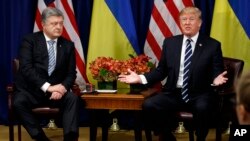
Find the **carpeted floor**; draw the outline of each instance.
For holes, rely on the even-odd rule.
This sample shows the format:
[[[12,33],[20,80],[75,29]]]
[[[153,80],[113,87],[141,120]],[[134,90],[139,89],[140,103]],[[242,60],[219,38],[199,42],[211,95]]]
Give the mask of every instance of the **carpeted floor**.
[[[128,130],[119,130],[121,131],[114,132],[110,131],[109,134],[108,141],[134,141],[134,134],[132,130],[126,131]],[[53,141],[62,141],[62,129],[60,128],[54,130],[44,129],[47,136]],[[9,141],[9,135],[8,126],[0,125],[0,141]],[[80,130],[80,134],[79,141],[89,141],[89,128],[85,127],[81,127]],[[188,141],[188,133],[184,133],[182,134],[175,134],[177,141]],[[32,141],[32,140],[27,133],[25,129],[22,128],[22,141]],[[207,138],[207,141],[215,141],[215,130],[213,129],[211,129]],[[101,131],[99,128],[98,131],[97,141],[101,141]],[[223,140],[221,141],[228,141],[228,135],[223,135]],[[17,128],[16,126],[15,129],[15,140],[17,140],[17,134],[16,136]],[[158,141],[158,137],[154,136],[153,137],[153,141]],[[145,136],[143,136],[143,141],[146,141]]]

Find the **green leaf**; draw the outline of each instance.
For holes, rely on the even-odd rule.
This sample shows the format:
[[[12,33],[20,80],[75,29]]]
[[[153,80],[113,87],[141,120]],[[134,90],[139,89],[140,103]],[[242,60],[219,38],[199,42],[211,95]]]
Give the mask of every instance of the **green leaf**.
[[[131,58],[133,58],[135,57],[131,54],[129,54],[130,59]]]
[[[108,72],[106,69],[101,68],[99,72],[99,75],[103,77],[106,76],[107,76]]]
[[[154,68],[156,66],[151,62],[147,62],[147,66],[151,68]]]

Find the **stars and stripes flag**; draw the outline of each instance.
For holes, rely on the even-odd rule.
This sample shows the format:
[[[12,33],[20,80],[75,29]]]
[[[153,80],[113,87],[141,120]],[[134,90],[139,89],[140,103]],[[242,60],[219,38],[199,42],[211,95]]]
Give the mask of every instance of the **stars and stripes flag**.
[[[155,0],[152,12],[151,17],[149,28],[146,39],[144,47],[144,53],[150,57],[151,57],[153,61],[157,64],[160,59],[162,47],[163,42],[166,37],[169,37],[174,35],[181,34],[180,26],[178,20],[179,12],[184,8],[188,6],[193,6],[194,4],[193,0]]]
[[[63,32],[62,36],[74,42],[75,46],[76,60],[76,67],[77,75],[76,82],[78,85],[82,85],[88,82],[86,75],[85,61],[84,57],[83,50],[79,35],[77,24],[75,19],[73,7],[72,2],[72,0],[38,0],[38,6],[36,11],[36,15],[34,28],[34,32],[37,31],[42,30],[41,19],[41,14],[44,9],[49,6],[51,7],[55,7],[59,9],[63,12],[64,16],[64,25]]]

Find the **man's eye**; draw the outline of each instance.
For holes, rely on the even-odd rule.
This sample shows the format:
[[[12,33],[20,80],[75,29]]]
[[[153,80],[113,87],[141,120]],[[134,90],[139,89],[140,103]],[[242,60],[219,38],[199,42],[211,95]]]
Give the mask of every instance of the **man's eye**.
[[[63,24],[63,22],[54,22],[50,23],[50,25],[55,26],[59,24],[61,27]]]
[[[57,24],[55,23],[51,23],[52,26],[55,26]]]

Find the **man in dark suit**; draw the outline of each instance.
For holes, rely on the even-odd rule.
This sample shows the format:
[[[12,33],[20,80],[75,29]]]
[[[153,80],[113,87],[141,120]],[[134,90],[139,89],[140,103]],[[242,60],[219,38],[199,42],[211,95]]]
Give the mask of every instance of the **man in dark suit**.
[[[44,10],[42,14],[42,23],[43,31],[31,34],[24,37],[21,44],[19,58],[20,66],[16,75],[14,97],[14,108],[20,119],[22,124],[32,138],[38,141],[49,141],[39,124],[39,123],[32,112],[31,109],[36,107],[46,105],[46,106],[59,107],[62,119],[62,123],[64,135],[64,141],[76,141],[79,135],[79,121],[78,117],[79,101],[78,97],[69,90],[71,88],[76,78],[76,71],[75,50],[73,42],[69,41],[61,36],[63,29],[64,15],[59,9],[49,7]]]
[[[143,75],[138,75],[129,69],[129,75],[119,75],[119,81],[127,83],[135,83],[150,84],[155,83],[167,78],[166,84],[163,86],[162,92],[147,99],[145,101],[142,106],[143,109],[146,114],[144,117],[148,124],[152,121],[153,125],[150,125],[161,134],[161,140],[168,141],[176,140],[171,131],[171,123],[173,123],[174,113],[179,110],[188,109],[193,113],[196,126],[197,141],[204,141],[208,133],[209,125],[209,120],[215,109],[217,95],[214,93],[212,85],[220,85],[226,82],[228,80],[225,76],[227,72],[223,72],[223,61],[221,47],[220,43],[214,39],[201,35],[199,32],[202,22],[201,17],[201,11],[195,7],[188,7],[181,10],[179,17],[180,25],[183,35],[179,35],[165,39],[163,44],[161,58],[157,67],[157,68]]]

